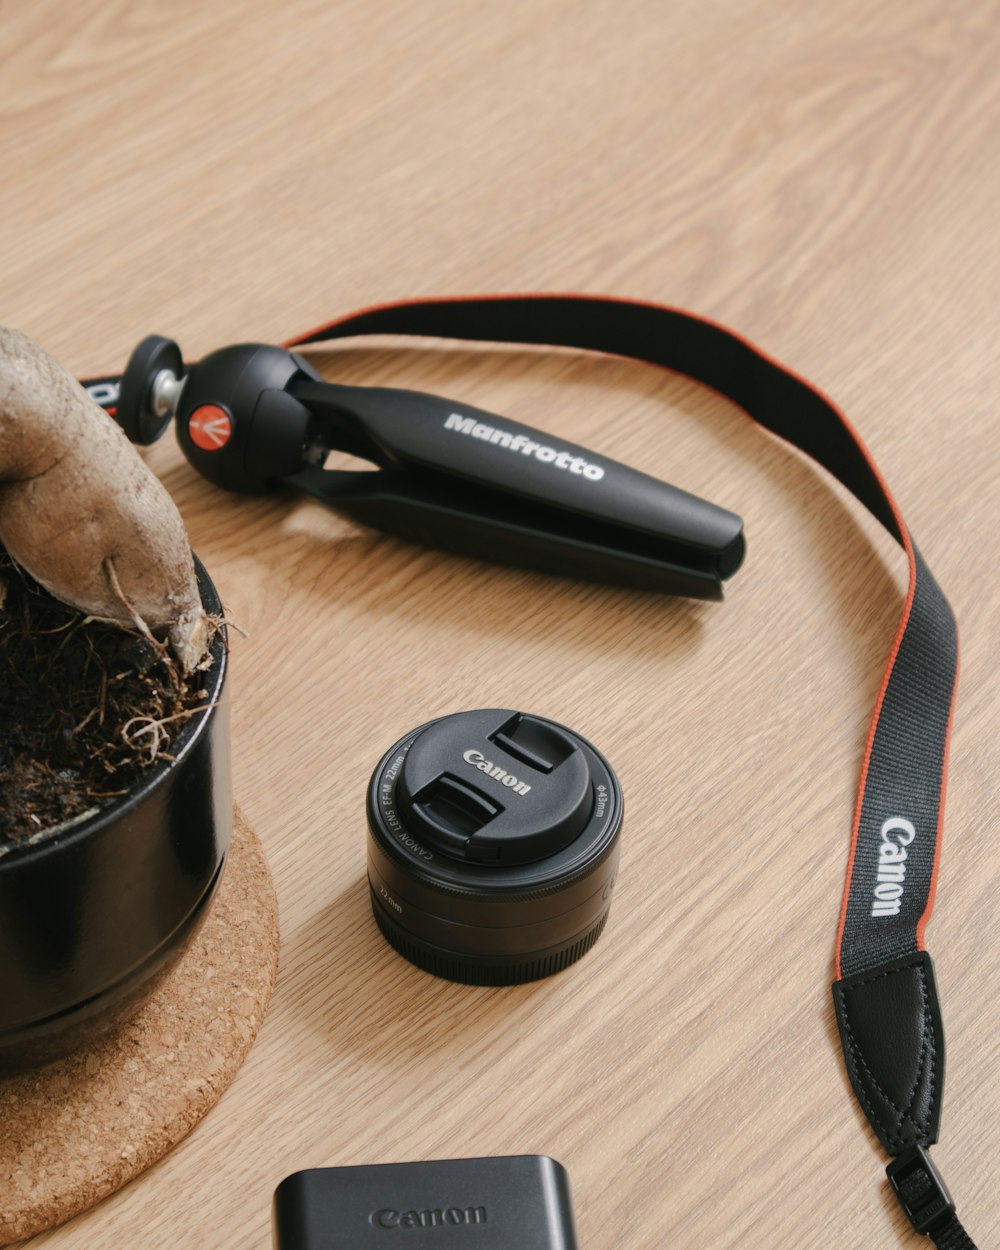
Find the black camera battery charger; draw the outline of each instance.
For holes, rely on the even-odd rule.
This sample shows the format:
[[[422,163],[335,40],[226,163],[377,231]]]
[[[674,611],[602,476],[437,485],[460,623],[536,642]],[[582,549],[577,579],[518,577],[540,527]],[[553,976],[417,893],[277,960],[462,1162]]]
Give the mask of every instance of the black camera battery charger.
[[[280,1184],[273,1199],[274,1250],[390,1250],[397,1242],[416,1250],[578,1250],[567,1173],[559,1163],[546,1156],[530,1155],[312,1169],[296,1172]]]

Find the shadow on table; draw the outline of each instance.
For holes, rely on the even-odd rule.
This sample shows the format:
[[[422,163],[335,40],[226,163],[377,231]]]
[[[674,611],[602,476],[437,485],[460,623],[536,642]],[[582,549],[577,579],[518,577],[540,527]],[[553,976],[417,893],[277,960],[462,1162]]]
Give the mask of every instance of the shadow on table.
[[[305,1056],[316,1057],[316,1034],[322,1039],[322,1053],[352,1061],[364,1059],[366,1072],[416,1056],[459,1062],[471,1047],[502,1047],[504,1034],[510,1029],[512,1040],[520,1035],[520,1022],[557,987],[568,985],[573,968],[558,976],[520,986],[476,987],[456,984],[421,971],[399,956],[380,935],[372,915],[367,878],[361,877],[283,942],[282,971],[272,1008],[272,1027]]]

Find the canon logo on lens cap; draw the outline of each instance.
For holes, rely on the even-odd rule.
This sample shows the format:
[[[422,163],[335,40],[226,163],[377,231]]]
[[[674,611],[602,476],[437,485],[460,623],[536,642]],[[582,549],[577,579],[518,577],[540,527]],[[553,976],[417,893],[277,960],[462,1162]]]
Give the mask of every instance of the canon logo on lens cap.
[[[527,794],[532,787],[526,783],[521,781],[513,775],[506,772],[498,765],[484,758],[480,751],[470,749],[463,752],[463,759],[470,764],[519,794]]]

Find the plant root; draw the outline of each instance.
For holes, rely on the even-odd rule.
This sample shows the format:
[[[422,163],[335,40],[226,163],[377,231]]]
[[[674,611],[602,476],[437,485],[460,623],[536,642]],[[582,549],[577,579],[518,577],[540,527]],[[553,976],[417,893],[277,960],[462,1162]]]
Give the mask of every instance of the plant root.
[[[51,597],[0,550],[0,583],[7,587],[6,605],[0,616],[0,801],[0,854],[23,841],[37,841],[42,834],[110,803],[160,760],[170,759],[170,749],[185,721],[206,707],[207,692],[201,672],[188,673],[163,640],[135,621],[129,631],[82,615]]]

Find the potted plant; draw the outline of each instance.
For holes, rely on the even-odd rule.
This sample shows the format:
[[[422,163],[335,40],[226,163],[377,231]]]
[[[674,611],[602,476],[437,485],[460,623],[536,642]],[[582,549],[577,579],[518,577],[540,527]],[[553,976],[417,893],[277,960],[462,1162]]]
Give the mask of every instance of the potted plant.
[[[183,950],[209,906],[224,864],[232,822],[225,698],[226,650],[219,600],[205,571],[193,557],[176,507],[111,418],[92,402],[72,376],[38,346],[16,332],[0,328],[0,798],[0,1067],[43,1061],[78,1044],[133,1011]]]

